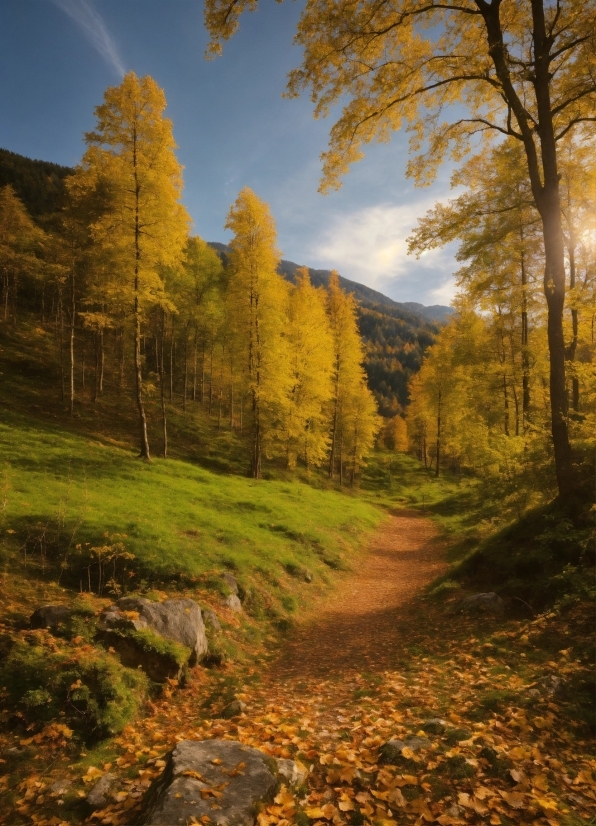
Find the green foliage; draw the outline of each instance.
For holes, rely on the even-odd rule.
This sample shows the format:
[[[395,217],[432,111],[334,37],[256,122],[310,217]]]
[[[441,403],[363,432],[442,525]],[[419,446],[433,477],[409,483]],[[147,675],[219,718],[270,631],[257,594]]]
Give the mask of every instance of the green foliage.
[[[114,656],[99,649],[74,645],[59,645],[44,632],[28,634],[17,642],[0,667],[4,720],[14,716],[25,724],[41,725],[58,720],[78,732],[87,741],[118,733],[131,720],[148,689],[148,679],[141,673],[124,668]]]
[[[133,640],[139,648],[149,653],[154,652],[164,657],[171,659],[180,667],[184,666],[188,662],[191,652],[189,648],[181,644],[167,639],[149,629],[142,629],[140,630],[110,631],[111,634],[117,634],[123,637]]]

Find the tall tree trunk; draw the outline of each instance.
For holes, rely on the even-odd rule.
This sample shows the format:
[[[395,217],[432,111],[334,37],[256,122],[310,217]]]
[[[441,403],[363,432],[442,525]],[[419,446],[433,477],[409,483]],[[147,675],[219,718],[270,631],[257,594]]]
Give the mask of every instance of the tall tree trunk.
[[[184,334],[184,364],[183,387],[183,411],[186,411],[186,406],[188,386],[188,342],[190,321],[187,321]]]
[[[530,0],[532,15],[532,38],[534,66],[531,82],[534,88],[536,104],[536,128],[531,124],[525,104],[518,97],[510,77],[500,17],[501,2],[481,3],[477,1],[477,7],[486,24],[489,53],[492,59],[507,102],[518,124],[525,150],[533,197],[541,218],[545,253],[544,288],[548,310],[547,333],[548,337],[550,374],[549,378],[551,425],[556,473],[559,495],[564,499],[574,493],[572,455],[568,429],[568,401],[565,370],[565,346],[563,330],[563,315],[565,296],[565,257],[556,144],[550,88],[552,78],[551,53],[552,38],[547,32],[544,0]],[[539,137],[540,153],[535,145],[535,135]]]
[[[85,338],[84,327],[83,329],[82,341],[81,348],[81,383],[82,391],[84,394],[85,388],[85,372],[86,368],[85,359]]]
[[[134,322],[135,326],[134,341],[134,351],[136,386],[136,398],[139,415],[140,441],[140,450],[139,457],[150,462],[150,454],[147,430],[147,424],[143,400],[142,363],[141,358],[141,311],[139,297],[140,289],[139,274],[141,254],[140,239],[140,221],[139,208],[140,188],[138,180],[136,146],[136,130],[134,134],[133,153],[134,174],[135,182],[135,258],[134,281]]]
[[[71,283],[70,306],[70,326],[69,349],[70,396],[69,412],[72,417],[74,411],[75,389],[75,329],[76,307],[76,292],[75,271],[74,264],[71,268]]]
[[[522,370],[522,406],[523,426],[524,430],[528,423],[530,403],[530,359],[528,339],[528,319],[527,296],[527,276],[524,251],[523,249],[524,235],[523,225],[520,221],[520,239],[522,243],[521,266],[521,286],[522,290],[521,311],[521,348]]]
[[[162,308],[161,315],[160,356],[159,361],[160,388],[162,416],[163,448],[163,457],[167,458],[168,443],[167,432],[167,418],[165,400],[165,374],[164,363],[165,347],[166,325],[166,313]]]
[[[440,473],[441,445],[441,424],[442,402],[442,389],[439,385],[438,392],[437,423],[436,455],[435,477],[439,477]]]
[[[214,343],[212,340],[210,351],[210,366],[209,389],[209,415],[212,415],[213,407],[213,392],[214,388],[213,375],[213,363]]]
[[[204,407],[205,395],[205,343],[203,340],[202,346],[201,369],[201,374],[200,397],[200,402]]]
[[[99,332],[99,385],[98,390],[100,395],[103,395],[104,383],[105,361],[104,333],[104,329],[102,327]]]
[[[98,397],[99,379],[99,364],[100,360],[99,351],[99,341],[98,339],[99,335],[97,331],[94,334],[94,386],[93,397],[92,399],[94,403],[96,402]]]
[[[233,361],[232,356],[230,356],[230,431],[233,432],[234,430],[234,384]]]
[[[174,370],[174,352],[175,342],[174,327],[175,323],[174,319],[174,315],[172,313],[171,328],[171,333],[169,357],[170,366],[169,375],[169,399],[171,404],[173,401],[173,392]]]
[[[194,339],[193,366],[193,378],[192,397],[192,401],[196,402],[197,375],[197,330],[195,324]]]
[[[331,436],[331,443],[328,475],[331,480],[334,476],[337,431],[339,410],[339,391],[340,369],[340,358],[336,356],[335,394],[334,392],[334,405]]]
[[[64,359],[64,316],[62,296],[62,292],[60,290],[59,302],[59,306],[60,340],[60,359],[61,381],[61,399],[63,403],[65,400],[65,382]]]
[[[575,294],[572,298],[573,303],[571,309],[572,331],[572,339],[567,348],[566,354],[567,358],[570,362],[574,362],[576,354],[578,342],[578,312],[575,303]],[[568,245],[569,270],[570,280],[570,291],[574,290],[576,286],[575,234],[573,228],[570,227]],[[572,374],[572,408],[575,412],[579,412],[579,380],[574,370]]]

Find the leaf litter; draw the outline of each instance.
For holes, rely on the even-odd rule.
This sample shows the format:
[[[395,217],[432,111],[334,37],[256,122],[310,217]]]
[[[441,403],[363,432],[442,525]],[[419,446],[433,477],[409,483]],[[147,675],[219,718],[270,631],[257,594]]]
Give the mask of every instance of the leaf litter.
[[[419,517],[396,516],[380,533],[361,571],[344,576],[335,595],[314,611],[281,646],[267,666],[226,664],[214,672],[195,667],[184,689],[171,682],[160,699],[147,703],[146,715],[110,742],[110,761],[86,765],[84,751],[73,757],[73,743],[65,726],[52,725],[30,738],[3,737],[2,748],[33,748],[28,774],[13,787],[10,773],[0,777],[1,824],[59,826],[80,822],[124,826],[133,820],[145,791],[165,767],[164,755],[181,740],[232,739],[257,748],[274,758],[293,759],[307,770],[307,781],[296,790],[283,785],[273,801],[258,814],[258,826],[348,826],[438,823],[443,826],[528,824],[558,826],[593,823],[596,812],[596,764],[593,743],[583,725],[570,715],[568,702],[549,686],[585,673],[591,666],[571,644],[555,653],[538,645],[541,635],[555,634],[572,644],[577,628],[589,622],[589,607],[579,604],[564,614],[551,611],[528,621],[465,617],[421,595],[421,588],[441,571],[441,549],[431,524]],[[72,802],[85,797],[90,786],[109,771],[118,778],[107,805],[87,816]],[[232,720],[221,717],[230,684],[246,707]],[[391,738],[406,742],[396,763],[384,762],[382,746]],[[221,787],[206,787],[203,795],[213,801],[214,814],[194,821],[205,825],[216,821]],[[203,700],[220,689],[222,698],[217,708],[207,711]],[[408,747],[410,737],[426,738],[428,747]],[[241,764],[224,770],[230,778],[243,772]],[[441,734],[429,733],[425,727],[430,719]]]

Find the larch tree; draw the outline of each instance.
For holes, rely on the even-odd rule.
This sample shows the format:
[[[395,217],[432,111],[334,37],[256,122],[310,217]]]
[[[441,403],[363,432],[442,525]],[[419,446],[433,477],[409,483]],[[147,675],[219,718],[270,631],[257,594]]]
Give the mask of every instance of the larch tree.
[[[246,368],[247,391],[252,401],[252,419],[250,475],[254,478],[260,478],[262,473],[262,457],[264,444],[275,442],[283,428],[290,377],[287,343],[284,333],[288,287],[276,270],[280,255],[277,248],[275,223],[267,204],[258,198],[252,190],[244,188],[229,211],[225,227],[235,233],[230,245],[228,298]]]
[[[164,116],[166,102],[164,93],[150,76],[139,78],[130,71],[120,85],[106,89],[103,103],[95,109],[96,129],[86,135],[87,149],[82,162],[83,169],[92,173],[109,188],[110,206],[92,228],[94,239],[113,260],[114,290],[132,322],[134,341],[135,393],[140,428],[140,457],[150,461],[150,452],[143,392],[143,366],[141,352],[143,326],[152,307],[167,304],[162,276],[163,268],[177,263],[181,258],[189,227],[189,217],[180,202],[182,187],[181,167],[176,158],[171,121]]]
[[[331,131],[330,150],[324,154],[324,188],[336,187],[351,163],[362,157],[362,144],[389,139],[391,132],[406,125],[411,134],[412,159],[408,170],[418,183],[428,183],[449,150],[457,160],[482,137],[496,136],[520,143],[524,150],[526,172],[535,206],[540,216],[544,247],[544,289],[548,307],[551,427],[559,492],[563,498],[572,492],[574,474],[569,436],[563,322],[566,283],[564,235],[560,188],[559,142],[574,130],[589,132],[596,121],[596,18],[593,3],[577,0],[394,0],[390,3],[308,0],[297,28],[296,43],[303,48],[302,66],[290,73],[288,92],[291,97],[309,88],[317,116],[326,116],[334,105],[346,100],[341,116]],[[207,53],[214,55],[221,51],[221,44],[235,33],[242,11],[256,9],[257,0],[207,0],[204,18],[212,39]]]
[[[376,421],[369,427],[370,412],[374,409],[376,415],[376,405],[373,398],[372,406],[366,394],[370,392],[366,385],[362,364],[364,357],[362,341],[359,334],[356,315],[356,305],[353,296],[343,292],[340,286],[338,273],[333,270],[328,285],[327,310],[331,330],[333,363],[332,384],[333,389],[330,405],[330,429],[329,476],[332,480],[338,473],[341,483],[343,480],[346,451],[349,443],[355,444],[359,442],[370,447],[370,436],[364,437],[364,433],[374,432],[372,438],[378,429]],[[358,427],[355,417],[360,404],[367,423],[366,428],[363,420]],[[360,455],[360,448],[356,447],[356,456]]]
[[[326,297],[324,291],[312,286],[307,267],[297,269],[295,286],[291,289],[288,310],[287,340],[291,380],[284,426],[285,431],[287,467],[293,468],[298,458],[302,459],[307,469],[320,464],[328,453],[328,434],[326,424],[326,406],[332,396],[333,344],[326,309]]]

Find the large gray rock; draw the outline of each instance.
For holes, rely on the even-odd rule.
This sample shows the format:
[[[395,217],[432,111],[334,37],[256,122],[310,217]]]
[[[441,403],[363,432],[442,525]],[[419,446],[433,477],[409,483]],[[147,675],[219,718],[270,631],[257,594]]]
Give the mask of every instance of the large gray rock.
[[[461,610],[472,613],[500,614],[504,612],[505,602],[494,592],[482,593],[469,596],[462,601],[460,605]]]
[[[278,773],[287,783],[291,787],[295,788],[301,786],[306,782],[309,773],[307,768],[303,765],[298,763],[294,760],[281,758],[275,758],[278,765]]]
[[[107,773],[102,776],[89,793],[86,798],[89,805],[95,810],[104,808],[110,801],[110,794],[116,783],[117,779],[115,774]]]
[[[211,609],[203,609],[202,614],[205,625],[211,629],[213,633],[217,633],[221,632],[222,628],[221,624],[215,612]]]
[[[238,596],[234,594],[229,594],[224,600],[224,604],[234,612],[242,612],[242,605],[240,600]]]
[[[192,599],[169,599],[160,603],[137,597],[124,597],[102,614],[102,625],[104,629],[133,630],[149,629],[165,638],[183,645],[191,649],[192,654],[189,662],[191,666],[202,659],[209,649],[200,607]],[[136,612],[137,617],[127,617],[124,612]]]
[[[71,615],[71,609],[64,605],[47,605],[36,609],[30,618],[30,624],[33,629],[46,628],[52,628],[57,627],[60,623],[69,619]]]
[[[138,826],[186,826],[193,817],[197,821],[206,816],[217,826],[253,826],[259,804],[272,798],[278,785],[276,773],[270,766],[271,761],[262,752],[234,741],[207,740],[203,741],[181,741],[169,755],[164,772],[153,784],[147,793]]]
[[[381,747],[380,752],[381,760],[386,763],[395,764],[408,759],[403,753],[404,749],[409,749],[412,753],[430,748],[431,743],[428,739],[414,736],[410,736],[404,740],[396,739],[392,739],[388,741]]]
[[[230,591],[233,594],[237,596],[239,595],[239,585],[237,580],[231,573],[225,572],[221,577],[225,585]]]

